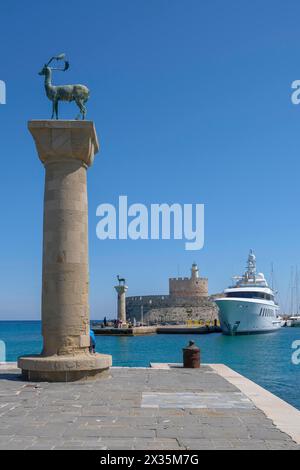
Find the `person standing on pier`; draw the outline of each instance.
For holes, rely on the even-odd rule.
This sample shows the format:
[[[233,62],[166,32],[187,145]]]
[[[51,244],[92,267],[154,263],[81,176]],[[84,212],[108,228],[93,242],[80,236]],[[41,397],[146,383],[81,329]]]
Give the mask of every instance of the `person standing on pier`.
[[[90,353],[96,353],[96,338],[93,330],[90,330]]]

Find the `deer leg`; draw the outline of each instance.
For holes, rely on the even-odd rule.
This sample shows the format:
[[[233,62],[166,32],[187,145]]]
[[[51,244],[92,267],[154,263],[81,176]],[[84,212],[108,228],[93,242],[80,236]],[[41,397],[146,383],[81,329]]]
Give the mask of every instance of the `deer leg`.
[[[83,116],[83,121],[86,117],[87,111],[87,109],[85,105],[88,100],[89,99],[85,99],[83,102],[83,107],[84,111]]]
[[[79,98],[78,100],[78,98],[74,98],[77,106],[78,106],[78,107],[81,113]],[[80,116],[80,112],[76,117],[76,118],[74,119],[79,120]]]
[[[80,113],[77,115],[76,120],[79,120],[80,119],[80,115],[84,116],[85,110],[85,108],[83,104],[81,99],[79,98],[75,98],[75,101],[78,107],[79,107]],[[84,120],[84,117],[83,118]]]
[[[83,103],[82,104],[82,120],[85,120],[87,110]]]
[[[55,103],[55,110],[56,118],[58,121],[58,99]]]
[[[54,119],[55,107],[55,103],[56,102],[52,101],[52,114],[51,119]]]

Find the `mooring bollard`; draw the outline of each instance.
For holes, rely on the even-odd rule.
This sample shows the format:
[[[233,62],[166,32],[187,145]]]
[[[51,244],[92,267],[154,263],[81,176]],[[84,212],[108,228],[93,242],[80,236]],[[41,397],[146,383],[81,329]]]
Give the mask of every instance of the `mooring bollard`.
[[[183,367],[186,368],[200,368],[200,349],[195,345],[194,341],[189,341],[189,345],[185,348],[183,348]]]

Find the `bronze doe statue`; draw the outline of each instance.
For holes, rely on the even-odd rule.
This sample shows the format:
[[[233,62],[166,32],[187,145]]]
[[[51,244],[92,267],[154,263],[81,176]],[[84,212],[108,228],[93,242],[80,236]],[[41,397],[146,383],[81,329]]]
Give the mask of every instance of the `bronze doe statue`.
[[[119,277],[121,276],[117,275],[117,280],[118,278],[119,285],[125,285],[126,282],[125,278],[121,278]]]
[[[52,115],[51,119],[53,120],[55,115],[58,120],[58,102],[61,101],[69,101],[67,102],[75,101],[75,102],[79,108],[80,112],[76,119],[79,119],[81,115],[83,120],[85,119],[87,110],[86,109],[85,104],[89,98],[89,89],[84,85],[79,84],[73,85],[64,85],[58,86],[52,85],[52,71],[65,71],[69,69],[69,62],[65,60],[65,54],[61,54],[51,58],[48,63],[44,65],[43,69],[38,73],[45,76],[45,88],[47,97],[52,101]],[[49,67],[53,60],[57,61],[62,60],[64,61],[64,68]]]

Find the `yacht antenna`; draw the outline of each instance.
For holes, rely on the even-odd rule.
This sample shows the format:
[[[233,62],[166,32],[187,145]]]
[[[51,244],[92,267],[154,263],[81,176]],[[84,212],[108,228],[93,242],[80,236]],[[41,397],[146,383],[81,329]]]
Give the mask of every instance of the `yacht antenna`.
[[[294,274],[293,265],[291,268],[291,290],[290,307],[290,312],[292,316],[294,314],[293,309],[294,311]]]
[[[271,287],[274,292],[274,269],[273,262],[271,262]]]
[[[295,304],[296,310],[296,315],[298,315],[299,311],[299,294],[298,290],[299,284],[298,267],[299,266],[296,266],[295,283],[295,298],[296,306]]]
[[[247,272],[248,278],[251,277],[254,279],[254,283],[256,279],[256,258],[254,253],[252,249],[251,249],[249,253],[248,259],[247,262]]]

